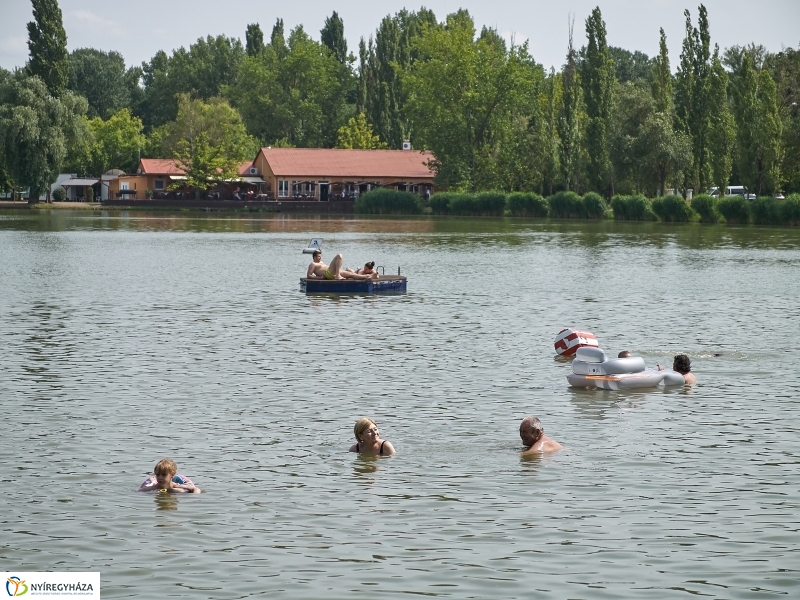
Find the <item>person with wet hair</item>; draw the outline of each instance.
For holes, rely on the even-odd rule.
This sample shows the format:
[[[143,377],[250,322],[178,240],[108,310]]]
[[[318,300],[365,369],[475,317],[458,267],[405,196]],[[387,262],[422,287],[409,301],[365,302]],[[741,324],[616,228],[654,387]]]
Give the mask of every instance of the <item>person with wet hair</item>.
[[[354,429],[354,433],[357,443],[350,447],[349,451],[358,453],[385,456],[389,456],[395,453],[395,449],[390,442],[381,439],[378,427],[375,421],[369,418],[362,418],[356,422]]]
[[[688,385],[693,385],[697,383],[696,377],[691,371],[691,362],[689,358],[686,354],[677,354],[673,360],[673,370],[683,375],[685,384]],[[658,370],[665,370],[664,365],[657,365]]]
[[[633,356],[631,352],[626,350],[625,350],[618,352],[618,358],[630,358]]]
[[[530,415],[523,419],[520,425],[520,437],[526,449],[522,452],[522,456],[553,452],[562,449],[562,445],[544,434],[544,430],[540,420],[536,416]]]
[[[355,271],[358,274],[365,275],[369,275],[375,278],[378,278],[378,273],[374,270],[375,262],[370,260],[369,262],[365,263],[364,267],[360,268]]]

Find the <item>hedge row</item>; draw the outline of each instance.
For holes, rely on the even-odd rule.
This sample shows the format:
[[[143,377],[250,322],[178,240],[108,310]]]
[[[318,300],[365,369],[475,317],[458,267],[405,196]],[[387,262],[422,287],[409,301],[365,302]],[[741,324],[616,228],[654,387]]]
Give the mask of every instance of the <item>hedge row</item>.
[[[360,195],[354,204],[354,212],[361,214],[378,214],[382,215],[401,214],[422,214],[424,205],[421,196],[410,192],[379,188]]]
[[[535,193],[518,192],[507,195],[501,192],[487,192],[476,194],[449,192],[439,192],[430,197],[430,206],[433,214],[444,215],[491,216],[503,216],[507,209],[512,216],[544,218],[549,216],[556,218],[580,218],[601,219],[607,216],[607,206],[600,194],[588,193],[582,197],[573,192],[560,192],[546,199]]]
[[[454,192],[439,192],[431,196],[429,202],[432,214],[468,216],[503,216],[507,212],[516,217],[583,219],[611,219],[634,221],[691,222],[741,224],[753,223],[760,225],[800,225],[800,193],[784,199],[761,197],[753,201],[737,196],[718,199],[704,194],[696,196],[689,203],[680,196],[665,196],[649,200],[644,195],[613,196],[609,207],[599,194],[591,192],[581,197],[574,192],[559,192],[546,199],[537,194],[518,192],[507,195],[502,192],[493,191],[474,194]],[[386,189],[376,189],[359,197],[355,204],[355,212],[363,214],[421,214],[425,205],[417,194]]]

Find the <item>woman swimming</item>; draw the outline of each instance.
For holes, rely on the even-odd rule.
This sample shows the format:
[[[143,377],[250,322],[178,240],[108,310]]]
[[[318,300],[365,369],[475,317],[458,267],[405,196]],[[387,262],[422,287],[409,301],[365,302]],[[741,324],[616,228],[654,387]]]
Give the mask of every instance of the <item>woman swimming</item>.
[[[389,456],[395,453],[395,450],[391,443],[380,438],[380,433],[377,425],[372,419],[366,418],[362,418],[354,425],[354,432],[357,443],[350,447],[350,451],[365,454]]]

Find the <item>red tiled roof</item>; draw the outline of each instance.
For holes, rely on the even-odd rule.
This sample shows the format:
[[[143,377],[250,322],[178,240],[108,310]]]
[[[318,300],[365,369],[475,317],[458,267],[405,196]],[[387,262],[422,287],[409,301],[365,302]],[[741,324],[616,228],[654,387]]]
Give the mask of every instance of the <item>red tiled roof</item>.
[[[185,171],[176,166],[176,162],[175,159],[142,158],[140,161],[140,166],[143,174],[156,175],[185,175]]]
[[[435,174],[424,163],[434,158],[431,152],[387,150],[335,149],[303,148],[265,148],[261,149],[274,174],[278,176],[321,177],[348,177],[359,178],[388,177],[409,179],[424,178],[432,178]]]
[[[249,169],[254,166],[253,160],[252,161],[244,162],[239,165],[238,172],[240,176],[249,176],[250,174]]]

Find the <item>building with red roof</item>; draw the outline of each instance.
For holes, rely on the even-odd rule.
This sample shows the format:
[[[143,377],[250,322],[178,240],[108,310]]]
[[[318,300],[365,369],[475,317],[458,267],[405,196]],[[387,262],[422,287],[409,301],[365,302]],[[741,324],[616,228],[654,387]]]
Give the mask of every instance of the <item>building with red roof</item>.
[[[252,163],[263,176],[265,193],[276,200],[291,199],[316,200],[322,201],[338,198],[351,198],[375,188],[390,188],[423,194],[428,191],[433,192],[433,181],[435,174],[428,164],[434,157],[432,153],[407,150],[325,149],[319,148],[279,148],[263,147]]]

